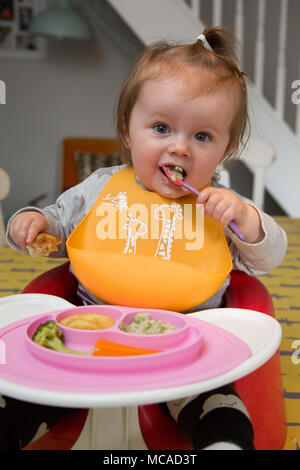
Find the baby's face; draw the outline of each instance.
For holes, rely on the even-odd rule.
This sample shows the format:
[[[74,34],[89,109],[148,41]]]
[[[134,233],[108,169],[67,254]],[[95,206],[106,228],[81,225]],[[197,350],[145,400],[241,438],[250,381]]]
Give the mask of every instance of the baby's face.
[[[168,198],[176,198],[187,194],[181,187],[174,186],[163,173],[162,166],[167,165],[183,167],[184,180],[189,184],[199,189],[206,185],[213,175],[217,166],[225,155],[230,139],[230,126],[236,113],[236,102],[233,88],[227,85],[218,87],[209,92],[205,92],[198,95],[187,94],[187,83],[183,77],[165,78],[145,82],[132,111],[128,131],[127,142],[130,149],[134,168],[140,180],[148,189]],[[189,81],[190,86],[194,82],[193,75]]]

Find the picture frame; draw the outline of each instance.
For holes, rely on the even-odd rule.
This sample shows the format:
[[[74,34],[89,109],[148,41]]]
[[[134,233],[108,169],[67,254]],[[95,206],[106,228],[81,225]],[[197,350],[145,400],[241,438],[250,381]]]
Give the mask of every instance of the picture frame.
[[[46,56],[46,38],[34,37],[29,33],[29,26],[32,19],[46,7],[46,0],[0,0],[0,59],[41,59]]]

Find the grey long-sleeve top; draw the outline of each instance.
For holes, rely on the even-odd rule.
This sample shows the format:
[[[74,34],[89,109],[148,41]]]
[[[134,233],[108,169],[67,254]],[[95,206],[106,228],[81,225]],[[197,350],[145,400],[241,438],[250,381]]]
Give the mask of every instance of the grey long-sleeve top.
[[[81,183],[71,188],[59,196],[56,202],[42,210],[35,207],[27,207],[17,212],[11,218],[22,211],[35,210],[43,214],[47,219],[49,225],[48,232],[62,239],[59,251],[52,254],[53,257],[67,257],[66,245],[65,243],[68,237],[95,203],[101,191],[114,173],[126,165],[107,168],[102,168],[96,171]],[[253,275],[261,275],[272,270],[280,265],[285,255],[287,246],[287,239],[285,231],[278,225],[274,219],[255,206],[251,201],[240,196],[245,201],[254,206],[259,213],[264,233],[264,237],[260,242],[252,244],[241,241],[227,226],[224,229],[233,263],[233,269],[237,269]],[[222,286],[212,297],[202,304],[193,308],[189,312],[201,309],[214,308],[220,306],[224,292],[229,284],[229,275]],[[9,237],[9,225],[8,223],[7,236],[7,242],[14,249],[19,249]],[[91,298],[98,304],[105,303],[88,292]],[[212,185],[219,187],[218,183],[212,183]]]

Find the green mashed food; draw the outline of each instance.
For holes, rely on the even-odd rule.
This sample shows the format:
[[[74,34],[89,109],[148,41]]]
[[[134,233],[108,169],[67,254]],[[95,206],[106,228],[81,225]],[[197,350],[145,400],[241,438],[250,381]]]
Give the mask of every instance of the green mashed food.
[[[160,320],[154,320],[149,318],[149,314],[145,313],[145,314],[140,313],[134,317],[132,322],[128,325],[121,324],[120,329],[125,332],[136,334],[161,334],[174,331],[177,329],[167,323]]]
[[[174,167],[169,165],[168,167],[167,165],[168,170],[173,174],[173,178],[171,177],[172,180],[176,180],[176,178],[183,180],[184,175],[183,172],[184,172],[183,168],[179,167],[180,166],[176,166]]]

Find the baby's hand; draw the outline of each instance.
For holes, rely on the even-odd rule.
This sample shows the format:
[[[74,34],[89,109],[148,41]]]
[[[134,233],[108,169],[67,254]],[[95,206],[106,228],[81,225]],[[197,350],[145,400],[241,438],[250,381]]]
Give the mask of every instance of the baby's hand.
[[[202,190],[197,200],[197,203],[205,204],[205,213],[226,227],[233,219],[238,224],[242,226],[245,222],[247,215],[247,205],[236,195],[231,191],[227,189],[209,187]]]
[[[258,211],[251,205],[243,202],[238,196],[228,189],[208,187],[202,190],[197,200],[197,203],[205,204],[205,213],[213,218],[224,226],[228,226],[231,221],[235,221],[243,234],[247,243],[257,243],[264,239],[264,233]]]
[[[36,237],[38,233],[46,231],[48,227],[48,221],[44,215],[36,211],[26,211],[18,214],[12,219],[10,223],[9,234],[14,243],[22,249],[26,249],[26,245],[32,243]]]

